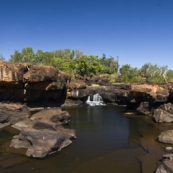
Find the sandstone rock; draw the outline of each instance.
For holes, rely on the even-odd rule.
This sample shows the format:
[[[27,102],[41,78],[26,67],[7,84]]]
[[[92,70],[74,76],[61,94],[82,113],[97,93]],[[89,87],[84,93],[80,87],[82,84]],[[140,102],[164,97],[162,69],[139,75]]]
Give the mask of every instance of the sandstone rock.
[[[37,120],[41,121],[50,122],[56,123],[61,122],[62,124],[66,124],[70,121],[70,117],[71,117],[67,111],[63,111],[59,108],[52,108],[50,109],[45,109],[31,116],[33,117],[29,118],[32,120]]]
[[[23,80],[23,75],[25,71],[25,69],[26,69],[24,65],[15,63],[7,62],[0,62],[0,83],[6,82],[9,83],[22,82]]]
[[[135,99],[133,98],[138,99],[139,97],[139,100],[144,101],[150,101],[151,99],[151,98],[156,102],[163,102],[167,101],[169,95],[169,91],[167,87],[166,86],[158,85],[141,84],[141,85],[136,84],[132,84],[131,86],[130,84],[130,99]]]
[[[28,82],[28,83],[32,82],[36,82],[49,81],[56,82],[58,74],[58,70],[56,68],[49,66],[39,66],[32,65],[28,66],[28,72],[26,72],[23,76],[23,78],[24,82]]]
[[[27,107],[27,106],[21,104],[17,104],[11,103],[10,104],[4,103],[0,103],[0,123],[5,123],[10,122],[8,123],[13,124],[19,121],[21,121],[28,118],[30,115],[30,113]]]
[[[166,130],[168,131],[163,131],[159,136],[158,138],[160,142],[169,143],[169,144],[173,144],[173,130]]]

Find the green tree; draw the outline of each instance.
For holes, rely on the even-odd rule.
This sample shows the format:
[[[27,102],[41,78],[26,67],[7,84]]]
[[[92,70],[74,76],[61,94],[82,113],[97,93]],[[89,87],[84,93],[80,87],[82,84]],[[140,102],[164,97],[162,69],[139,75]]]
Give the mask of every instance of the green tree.
[[[23,58],[21,53],[17,50],[15,50],[13,55],[10,56],[12,57],[8,60],[11,62],[20,63],[22,62],[22,58]]]
[[[52,52],[45,52],[43,55],[43,65],[52,66],[54,62],[54,53]]]
[[[73,62],[71,64],[71,68],[75,69],[75,71],[76,73],[81,75],[82,76],[91,76],[99,74],[103,71],[103,66],[101,65],[97,56],[92,56],[92,55],[90,56],[82,56],[78,58],[73,59]]]
[[[22,51],[22,62],[27,63],[32,63],[34,60],[34,52],[32,48],[30,47],[25,47],[27,48],[23,48]]]

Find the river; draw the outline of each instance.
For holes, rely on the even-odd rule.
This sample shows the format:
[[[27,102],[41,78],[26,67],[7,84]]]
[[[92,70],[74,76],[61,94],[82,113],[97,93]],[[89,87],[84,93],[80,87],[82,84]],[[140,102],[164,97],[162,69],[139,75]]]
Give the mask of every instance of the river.
[[[149,118],[145,116],[126,115],[124,111],[125,107],[111,106],[83,106],[85,107],[72,108],[66,109],[71,115],[71,122],[64,127],[75,129],[76,131],[77,139],[74,139],[72,144],[58,153],[49,156],[43,159],[26,158],[24,155],[25,150],[20,150],[20,155],[18,154],[19,150],[8,147],[11,139],[13,135],[19,133],[10,127],[5,128],[0,130],[0,173],[97,173],[95,172],[104,173],[141,173],[146,163],[150,166],[146,169],[152,170],[157,168],[157,160],[160,159],[162,152],[161,146],[163,145],[156,140],[162,129],[170,129],[170,124],[167,126],[155,123]],[[145,160],[152,160],[152,156],[156,159],[156,163],[154,162],[149,163]]]

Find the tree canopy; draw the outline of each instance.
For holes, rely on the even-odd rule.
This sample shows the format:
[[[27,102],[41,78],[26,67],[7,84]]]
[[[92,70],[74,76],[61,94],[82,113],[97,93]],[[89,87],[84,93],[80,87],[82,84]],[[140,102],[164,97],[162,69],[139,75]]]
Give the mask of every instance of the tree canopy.
[[[27,47],[22,49],[22,51],[15,50],[13,55],[11,55],[10,62],[23,63],[27,63],[37,65],[43,65],[52,66],[60,70],[73,74],[79,74],[82,76],[91,76],[96,75],[105,74],[109,75],[116,74],[115,76],[119,76],[122,82],[129,83],[137,83],[141,82],[156,83],[160,83],[173,81],[173,70],[169,70],[167,66],[159,66],[156,64],[146,63],[140,68],[135,67],[131,67],[131,65],[127,64],[123,65],[119,68],[118,56],[116,61],[112,56],[108,57],[104,54],[100,57],[92,55],[87,56],[83,54],[83,52],[79,50],[61,49],[49,52],[48,51],[44,52],[41,50],[37,50],[36,54],[31,47]],[[1,54],[0,59],[5,60]]]

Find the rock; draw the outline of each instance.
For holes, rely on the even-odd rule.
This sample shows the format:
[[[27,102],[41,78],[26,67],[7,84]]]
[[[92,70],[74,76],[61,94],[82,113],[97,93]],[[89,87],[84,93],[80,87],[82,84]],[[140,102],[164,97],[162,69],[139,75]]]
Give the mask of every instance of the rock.
[[[135,99],[141,101],[139,102],[148,101],[152,101],[153,99],[153,102],[166,102],[168,98],[169,94],[169,92],[168,87],[161,85],[157,85],[141,84],[142,85],[138,84],[133,84],[129,86],[131,87],[130,88],[129,99],[131,100]]]
[[[151,114],[151,111],[149,109],[149,102],[141,102],[138,108],[137,107],[137,111],[145,115],[147,115]]]
[[[160,142],[169,143],[169,144],[173,144],[173,130],[166,130],[168,131],[163,131],[159,136],[158,138]]]
[[[23,75],[26,69],[24,65],[22,64],[7,62],[2,62],[1,60],[0,65],[0,84],[5,82],[8,83],[22,82],[23,80]]]
[[[28,65],[28,72],[26,72],[23,76],[23,77],[24,82],[29,82],[27,83],[36,82],[50,81],[55,82],[57,81],[58,71],[56,68],[49,66],[40,66],[32,65]]]
[[[13,124],[19,121],[21,121],[28,118],[30,115],[30,113],[27,107],[27,106],[20,104],[8,103],[10,104],[4,103],[0,103],[0,123],[8,123]]]
[[[164,160],[166,161],[163,161],[161,165],[157,168],[156,173],[173,173],[173,161],[168,160]]]
[[[78,100],[74,100],[66,99],[65,103],[62,105],[61,106],[62,108],[71,107],[79,106],[83,106],[84,104],[82,101]]]
[[[168,158],[169,160],[173,160],[173,154],[166,154],[162,156],[164,157],[162,158]]]
[[[69,90],[78,89],[85,89],[86,88],[86,84],[83,77],[77,74],[72,76],[71,75],[70,83],[69,81],[68,88]]]
[[[61,108],[52,108],[50,109],[46,109],[42,110],[39,112],[31,116],[33,117],[29,118],[32,120],[37,120],[41,121],[50,122],[56,123],[61,122],[62,124],[66,124],[70,121],[70,117],[71,117],[67,111],[62,111]]]
[[[75,133],[74,130],[66,129],[65,130],[62,126],[61,128],[58,128],[55,132],[54,130],[42,129],[40,130],[32,128],[22,128],[21,132],[20,132],[19,136],[15,136],[12,141],[10,146],[16,148],[22,148],[20,147],[27,148],[27,150],[26,155],[29,157],[36,157],[40,158],[44,157],[49,154],[59,151],[63,148],[67,146],[73,142],[69,139],[75,137]]]
[[[164,110],[160,109],[156,109],[154,112],[154,115],[153,116],[156,122],[172,122],[173,120],[173,114],[171,114],[168,112]]]

